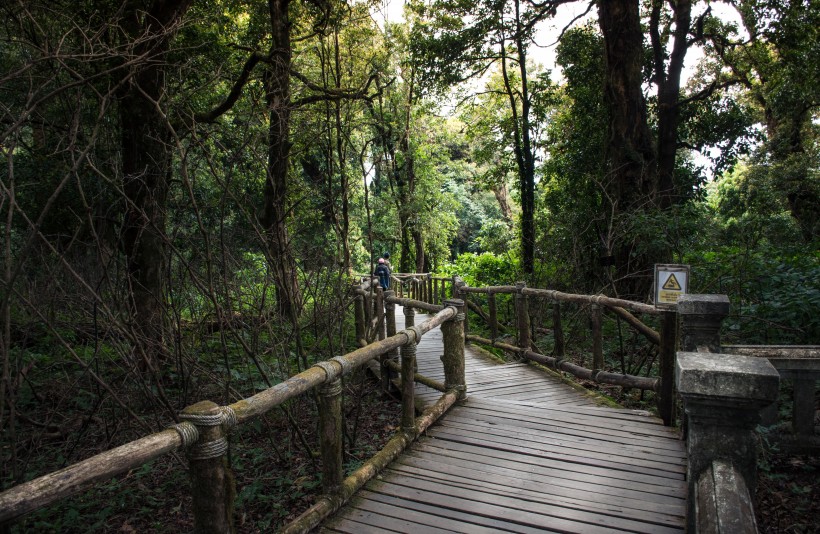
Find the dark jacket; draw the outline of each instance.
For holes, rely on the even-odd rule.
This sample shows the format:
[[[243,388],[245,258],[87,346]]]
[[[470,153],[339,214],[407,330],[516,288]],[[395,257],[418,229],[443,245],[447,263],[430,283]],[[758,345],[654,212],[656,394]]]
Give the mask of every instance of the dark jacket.
[[[374,271],[374,275],[378,277],[381,285],[385,289],[389,289],[390,281],[390,269],[384,264],[379,263]]]

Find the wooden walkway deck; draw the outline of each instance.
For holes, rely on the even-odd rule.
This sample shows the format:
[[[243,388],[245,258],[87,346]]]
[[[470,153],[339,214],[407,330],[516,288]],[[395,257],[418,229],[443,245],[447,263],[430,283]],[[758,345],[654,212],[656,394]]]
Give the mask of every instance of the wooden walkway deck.
[[[638,412],[596,406],[589,396],[525,364],[501,364],[467,349],[468,401],[455,407],[379,477],[367,484],[351,503],[325,522],[320,531],[359,534],[382,532],[433,533],[550,532],[583,533],[639,532],[658,533],[683,532],[686,496],[684,443],[658,420]],[[440,331],[427,333],[417,351],[420,373],[444,381],[440,358],[443,346]],[[438,399],[438,393],[418,385],[418,396],[429,401]],[[427,318],[418,315],[417,324]]]

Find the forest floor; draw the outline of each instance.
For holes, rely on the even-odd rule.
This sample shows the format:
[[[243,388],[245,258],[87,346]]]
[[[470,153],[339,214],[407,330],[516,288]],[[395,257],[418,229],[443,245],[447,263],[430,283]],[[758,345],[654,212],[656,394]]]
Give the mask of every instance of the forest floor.
[[[311,401],[288,406],[288,418],[282,414],[236,429],[232,438],[230,461],[237,483],[236,520],[238,533],[272,532],[295,518],[310,506],[321,491],[320,460],[313,444],[317,443],[315,425],[293,424],[288,423],[315,419],[315,405]],[[29,516],[12,528],[12,532],[59,532],[63,533],[110,532],[177,532],[193,530],[189,484],[184,465],[175,457],[168,456]],[[769,445],[764,433],[755,506],[760,533],[806,534],[820,531],[820,458],[786,454]],[[398,428],[400,406],[396,400],[382,395],[374,381],[364,380],[347,386],[345,411],[348,444],[355,437],[355,444],[347,458],[346,471],[350,472],[381,448]],[[639,395],[605,389],[605,394],[632,408],[648,408]],[[75,450],[72,458],[85,457],[98,453],[93,431],[83,443],[87,450]],[[36,455],[29,466],[29,472],[40,472]],[[600,389],[599,385],[587,384],[592,389]]]

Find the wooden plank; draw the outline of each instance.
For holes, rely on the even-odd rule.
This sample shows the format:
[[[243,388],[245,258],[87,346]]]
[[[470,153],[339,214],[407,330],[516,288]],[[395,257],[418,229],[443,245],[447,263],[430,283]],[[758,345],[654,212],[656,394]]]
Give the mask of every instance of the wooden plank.
[[[578,414],[574,417],[567,412],[555,411],[544,407],[539,414],[519,411],[513,412],[505,411],[491,404],[479,403],[474,400],[469,407],[470,415],[466,417],[486,418],[490,420],[498,420],[515,421],[516,425],[527,426],[534,428],[574,430],[584,433],[612,439],[619,437],[654,444],[659,447],[678,449],[683,446],[674,435],[655,428],[636,425],[620,420],[613,420],[606,418]],[[454,417],[458,417],[459,410],[455,410]]]
[[[439,427],[451,429],[455,432],[474,432],[494,436],[521,443],[533,443],[533,446],[558,447],[594,453],[604,452],[608,454],[630,458],[655,459],[659,462],[677,466],[686,466],[686,456],[662,449],[651,449],[647,447],[630,443],[603,442],[583,437],[568,435],[558,438],[546,433],[533,431],[520,430],[514,426],[499,424],[489,424],[482,421],[470,422],[454,418],[445,420],[439,423]]]
[[[372,492],[365,489],[361,493],[363,498],[378,503],[395,503],[409,510],[418,511],[422,513],[441,516],[457,521],[463,526],[462,532],[480,532],[481,527],[487,527],[492,532],[515,532],[525,534],[549,534],[557,531],[530,527],[501,521],[496,519],[475,514],[470,514],[459,511],[426,504],[401,498],[394,497],[388,494]]]
[[[604,532],[619,531],[653,534],[678,533],[682,529],[658,525],[651,525],[626,518],[614,517],[600,513],[596,510],[574,510],[542,501],[524,500],[519,496],[513,497],[488,493],[467,488],[458,487],[452,484],[442,484],[408,476],[386,477],[373,487],[390,483],[409,489],[409,498],[413,498],[416,491],[435,495],[439,500],[450,500],[449,504],[441,505],[458,508],[465,505],[474,511],[477,502],[484,506],[503,507],[506,513],[515,512],[517,521],[534,526],[542,525],[559,529],[563,528],[571,532],[579,532],[602,528]]]
[[[474,423],[478,426],[505,429],[530,435],[542,435],[546,433],[556,432],[562,435],[555,437],[573,436],[587,440],[604,444],[615,443],[652,451],[664,451],[659,453],[669,456],[685,457],[685,451],[682,443],[676,439],[664,439],[663,433],[658,439],[650,440],[639,434],[622,433],[601,436],[595,429],[580,428],[558,421],[554,421],[549,417],[548,409],[543,409],[545,415],[540,420],[520,422],[513,417],[505,416],[506,412],[489,413],[485,412],[474,415],[472,411],[457,410],[447,419],[448,423],[454,424],[458,423],[470,425]]]
[[[403,498],[408,500],[472,515],[493,518],[509,524],[512,530],[517,524],[530,528],[541,528],[551,532],[580,532],[592,534],[605,534],[613,532],[627,532],[626,530],[584,522],[583,520],[552,516],[543,513],[544,507],[539,510],[527,510],[510,504],[509,500],[495,501],[495,496],[491,501],[474,491],[471,496],[464,492],[459,495],[449,493],[452,488],[445,486],[428,484],[427,487],[417,487],[413,485],[401,484],[402,480],[392,481],[380,480],[367,485],[371,491]]]
[[[426,478],[446,483],[468,484],[477,488],[487,488],[491,493],[512,494],[518,493],[531,499],[541,499],[549,502],[583,510],[600,505],[599,511],[613,515],[629,514],[627,516],[646,521],[682,526],[682,521],[685,514],[685,504],[681,499],[674,505],[661,505],[623,497],[622,495],[588,491],[554,484],[552,480],[525,472],[483,471],[480,466],[470,467],[455,465],[426,458],[406,456],[390,466],[395,473],[408,473],[418,478]]]
[[[406,506],[407,500],[393,498],[391,503],[366,499],[360,499],[350,506],[356,509],[413,521],[421,526],[421,531],[430,532],[434,529],[444,529],[448,531],[464,532],[465,522],[439,515],[420,512]],[[469,526],[471,533],[480,534],[493,534],[498,530],[479,525],[473,524]]]
[[[645,503],[649,510],[656,509],[673,511],[684,506],[685,500],[683,494],[669,495],[650,492],[655,486],[630,485],[622,479],[583,473],[578,473],[568,470],[542,465],[535,466],[518,462],[484,457],[463,451],[439,450],[434,454],[411,450],[402,457],[402,462],[441,462],[451,466],[472,469],[478,477],[485,474],[489,477],[498,475],[521,478],[531,477],[548,481],[553,485],[590,494],[591,498],[622,498],[634,503]]]
[[[609,457],[605,454],[595,454],[591,453],[583,454],[570,450],[557,450],[543,449],[522,444],[513,444],[484,435],[447,433],[440,429],[436,430],[435,437],[459,443],[478,445],[490,449],[495,449],[513,452],[541,458],[547,458],[580,464],[591,465],[604,468],[665,477],[683,479],[686,470],[679,468],[650,461],[638,459],[628,462],[620,458]]]
[[[642,474],[629,471],[607,469],[601,466],[586,464],[566,462],[546,457],[538,457],[479,446],[432,438],[413,445],[413,450],[435,454],[442,454],[441,450],[471,453],[478,456],[486,457],[488,463],[510,462],[531,468],[549,467],[561,472],[581,474],[599,478],[601,483],[619,486],[626,484],[637,486],[642,485],[642,490],[649,491],[649,486],[656,486],[661,488],[660,492],[679,497],[686,489],[685,481],[666,477]],[[660,491],[656,488],[652,488],[653,492]]]

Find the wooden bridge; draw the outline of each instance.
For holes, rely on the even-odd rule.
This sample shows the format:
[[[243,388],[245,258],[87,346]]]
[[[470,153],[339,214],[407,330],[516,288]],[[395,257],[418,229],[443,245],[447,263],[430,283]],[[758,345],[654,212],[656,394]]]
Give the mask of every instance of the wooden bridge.
[[[533,532],[593,533],[616,532],[757,532],[751,500],[755,481],[754,429],[761,409],[777,398],[780,375],[794,381],[794,437],[815,447],[813,395],[820,370],[817,348],[735,347],[735,354],[720,354],[719,324],[729,309],[726,295],[698,295],[680,299],[677,311],[658,311],[652,306],[595,295],[572,295],[518,285],[469,289],[454,277],[452,290],[458,298],[446,299],[445,280],[428,277],[414,280],[416,291],[405,298],[374,286],[354,289],[357,350],[320,362],[274,386],[223,407],[207,400],[187,407],[179,415],[180,423],[0,493],[0,529],[32,511],[180,449],[187,451],[196,532],[209,533],[233,532],[235,486],[227,458],[230,428],[254,420],[298,396],[314,390],[319,401],[323,496],[281,532]],[[360,367],[375,364],[386,388],[395,382],[402,393],[401,428],[382,450],[345,478],[343,473],[342,378]],[[659,348],[659,377],[643,377],[620,374],[603,369],[601,316],[603,306]],[[655,392],[662,418],[599,404],[595,396],[564,381],[561,375],[528,363],[503,363],[464,344],[469,339],[580,378]],[[592,370],[565,359],[560,302],[579,303],[591,310]],[[528,298],[548,299],[552,304],[553,356],[537,352],[532,342]],[[513,296],[515,345],[500,340],[495,295],[503,293]],[[689,424],[686,446],[673,429],[676,384]],[[489,321],[490,340],[466,332],[467,308]],[[659,332],[642,323],[633,313],[661,316]],[[470,294],[486,295],[488,312],[468,300]],[[436,313],[416,320],[416,308]]]
[[[468,347],[465,353],[468,401],[456,406],[386,470],[379,479],[369,482],[352,502],[324,524],[322,531],[354,533],[379,532],[580,532],[683,532],[686,507],[686,456],[683,443],[672,429],[645,413],[600,406],[592,396],[527,363],[501,363]],[[441,359],[443,347],[440,329],[426,334],[417,348],[418,373],[444,381]],[[431,403],[441,394],[418,383],[416,397]]]

